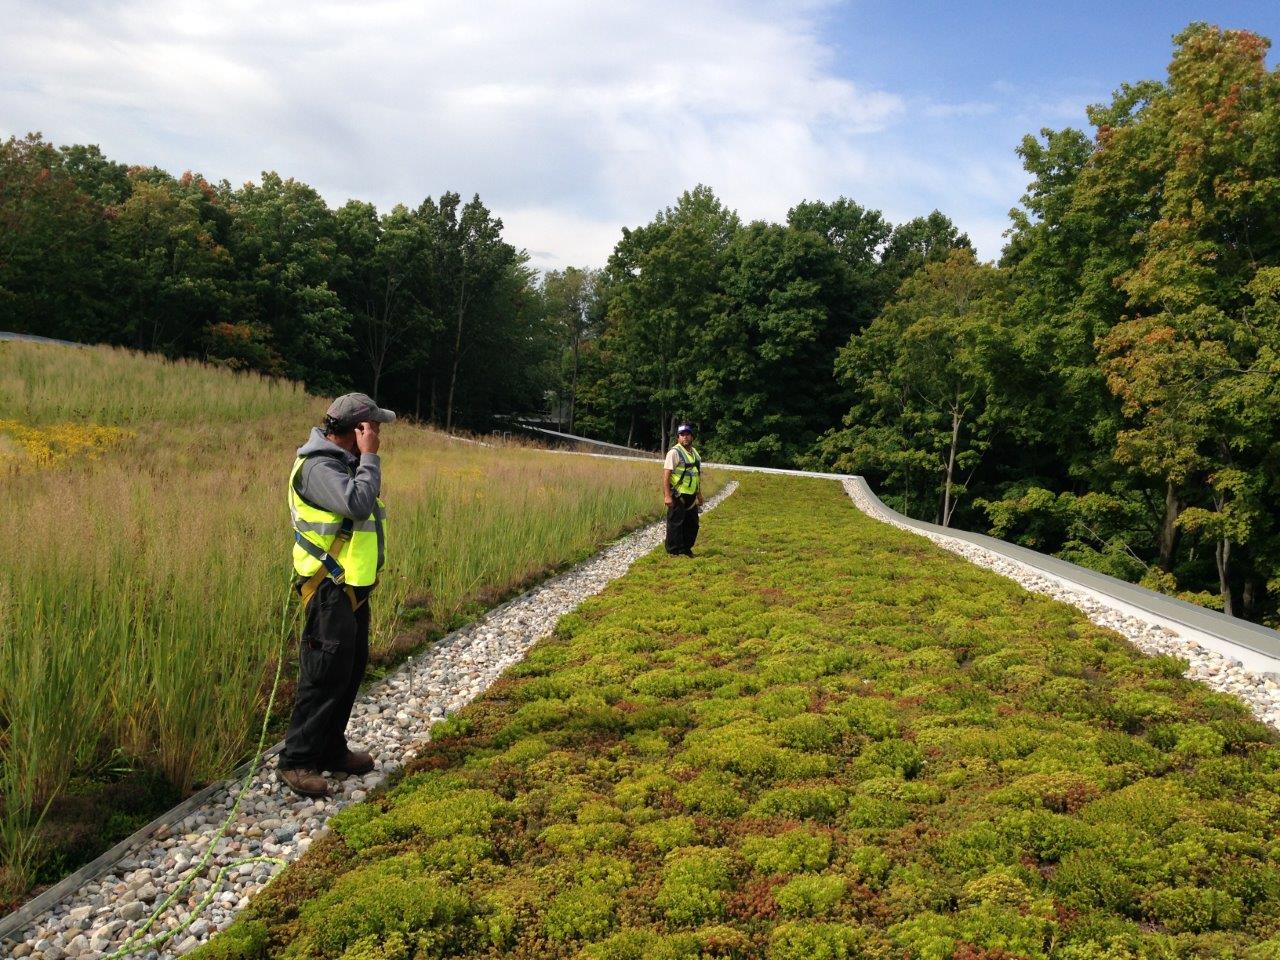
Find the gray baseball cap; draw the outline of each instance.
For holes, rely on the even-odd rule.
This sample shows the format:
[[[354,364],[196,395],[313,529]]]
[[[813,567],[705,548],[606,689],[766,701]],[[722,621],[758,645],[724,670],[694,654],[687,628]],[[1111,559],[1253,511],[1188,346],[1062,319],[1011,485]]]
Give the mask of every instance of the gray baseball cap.
[[[327,418],[336,426],[349,429],[359,423],[369,421],[381,423],[390,423],[396,421],[396,415],[393,411],[378,407],[368,395],[361,393],[349,393],[335,399],[330,405],[326,413]]]

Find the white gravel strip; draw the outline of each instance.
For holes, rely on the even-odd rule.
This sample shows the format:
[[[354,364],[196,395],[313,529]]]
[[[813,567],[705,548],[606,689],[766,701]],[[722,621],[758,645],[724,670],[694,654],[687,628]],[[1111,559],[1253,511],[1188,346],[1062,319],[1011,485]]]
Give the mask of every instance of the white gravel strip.
[[[852,479],[844,479],[844,488],[859,510],[876,519],[925,538],[979,566],[1007,577],[1029,590],[1075,606],[1097,625],[1114,630],[1148,655],[1168,654],[1188,661],[1187,678],[1204,682],[1213,689],[1233,695],[1242,700],[1260,721],[1280,729],[1280,680],[1275,673],[1247,670],[1240,661],[1208,648],[1197,639],[1198,631],[1176,625],[1124,603],[955,537],[920,530],[903,523],[884,513],[878,504],[867,499]]]
[[[356,705],[346,733],[354,748],[368,749],[379,762],[374,771],[362,777],[331,778],[338,792],[324,801],[297,797],[277,779],[274,761],[269,761],[254,780],[227,835],[218,841],[205,873],[188,888],[189,897],[165,911],[143,940],[150,939],[178,925],[207,891],[221,866],[244,857],[266,855],[290,861],[304,853],[334,813],[359,800],[397,771],[430,739],[429,727],[472,701],[552,630],[562,616],[627,572],[632,563],[663,543],[664,525],[661,521],[634,532],[586,562],[445,638],[366,692]],[[167,830],[162,830],[116,864],[112,872],[88,884],[44,916],[13,949],[12,957],[93,960],[120,948],[203,855],[233,805],[237,786],[217,793],[210,802]],[[271,863],[240,865],[203,914],[188,929],[156,950],[140,951],[136,956],[149,960],[184,955],[225,927],[279,868]],[[733,492],[738,484],[731,482],[702,508],[708,512]]]

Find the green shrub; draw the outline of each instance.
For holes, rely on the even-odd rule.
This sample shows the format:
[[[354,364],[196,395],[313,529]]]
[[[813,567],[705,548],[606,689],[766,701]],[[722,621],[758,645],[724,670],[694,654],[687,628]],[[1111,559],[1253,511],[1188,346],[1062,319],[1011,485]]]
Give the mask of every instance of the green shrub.
[[[695,842],[697,833],[693,818],[685,816],[678,816],[665,819],[656,820],[637,827],[632,832],[632,839],[651,845],[660,852],[665,853],[682,846],[689,846]]]
[[[1200,724],[1187,724],[1179,726],[1173,749],[1176,755],[1183,760],[1214,757],[1220,756],[1226,747],[1226,738],[1211,727]]]
[[[704,847],[695,847],[677,851],[669,855],[662,873],[662,880],[656,902],[670,922],[678,926],[698,924],[723,917],[724,908],[724,894],[732,885],[731,871],[732,863],[727,851]]]
[[[1145,937],[1137,923],[1114,915],[1100,912],[1083,913],[1061,931],[1062,938],[1052,957],[1056,960],[1140,960],[1163,956],[1153,948],[1150,937]]]
[[[851,697],[840,706],[839,711],[845,718],[851,730],[876,740],[881,740],[896,737],[900,734],[901,727],[898,717],[891,704],[883,700],[869,697]]]
[[[970,948],[970,956],[1012,957],[1045,960],[1048,956],[1044,946],[1053,935],[1053,924],[1033,914],[997,907],[984,905],[948,915],[931,912],[921,913],[891,928],[890,935],[894,944],[914,960],[950,960],[962,943]]]
[[[597,940],[606,935],[616,924],[614,906],[616,898],[614,894],[600,886],[588,884],[577,886],[556,895],[551,901],[542,917],[543,929],[550,941],[581,940]]]
[[[430,729],[430,736],[432,740],[439,741],[462,737],[470,734],[474,729],[475,724],[470,716],[455,714],[432,725]]]
[[[916,862],[903,866],[896,866],[891,870],[884,894],[885,901],[898,916],[912,915],[923,911],[952,909],[960,893],[950,876],[939,870],[936,864],[926,865]]]
[[[794,716],[806,712],[813,695],[808,688],[800,686],[780,686],[769,690],[758,697],[753,705],[754,712],[767,719],[776,720]]]
[[[914,743],[898,739],[886,739],[870,745],[858,759],[857,763],[860,768],[879,768],[908,780],[918,775],[924,766],[924,756],[919,747]]]
[[[1004,816],[999,823],[1000,833],[1026,854],[1045,862],[1055,862],[1071,851],[1087,845],[1090,841],[1090,832],[1086,826],[1074,818],[1039,809],[1031,809]]]
[[[640,730],[632,733],[626,737],[626,741],[638,753],[645,756],[658,756],[665,755],[669,748],[668,740],[659,732],[655,730]]]
[[[1189,789],[1202,798],[1211,800],[1219,798],[1242,798],[1260,788],[1266,781],[1253,763],[1241,756],[1222,756],[1208,758],[1196,763],[1194,769],[1184,780]]]
[[[634,881],[634,869],[629,861],[620,857],[594,854],[575,864],[567,865],[575,878],[584,883],[590,883],[616,893]]]
[[[718,817],[731,817],[738,816],[746,810],[747,804],[737,787],[733,777],[723,773],[707,772],[680,787],[676,792],[676,798],[690,810]]]
[[[662,935],[652,931],[636,929],[622,931],[600,943],[587,946],[582,955],[587,960],[744,960],[751,955],[751,942],[744,934],[727,926],[713,925],[696,931]]]
[[[581,778],[574,778],[560,785],[558,789],[548,789],[527,794],[524,799],[529,801],[539,797],[544,800],[547,815],[556,819],[575,820],[580,819],[580,810],[591,804],[600,804],[602,797],[592,789],[581,784]],[[612,815],[595,819],[614,820],[621,820],[621,812],[616,808],[611,807]]]
[[[1008,835],[991,822],[980,822],[965,829],[956,831],[940,840],[935,849],[935,855],[941,864],[959,873],[973,875],[985,873],[994,867],[1016,862],[1016,849]]]
[[[675,699],[681,697],[697,687],[696,675],[694,671],[679,669],[657,669],[637,676],[632,682],[632,687],[638,692],[666,699]]]
[[[1128,913],[1137,893],[1136,885],[1116,867],[1107,852],[1096,850],[1078,850],[1066,854],[1061,860],[1050,881],[1050,887],[1054,894],[1066,903],[1079,909],[1101,908],[1119,913]]]
[[[575,677],[568,669],[556,674],[545,674],[528,678],[512,687],[511,696],[514,701],[524,703],[544,699],[567,699],[575,693],[578,687]]]
[[[1017,729],[989,729],[981,727],[963,726],[921,730],[916,741],[920,747],[935,747],[945,759],[982,758],[997,761],[1026,757],[1040,745],[1033,731]]]
[[[847,793],[843,788],[829,784],[820,784],[811,786],[781,787],[764,792],[750,809],[751,814],[763,817],[778,816],[796,819],[812,819],[824,822],[831,822],[845,806],[848,799]]]
[[[1126,690],[1120,692],[1115,696],[1107,710],[1107,716],[1118,726],[1130,733],[1138,732],[1151,725],[1175,720],[1181,715],[1178,705],[1168,697],[1159,694],[1136,690]]]
[[[748,704],[738,699],[711,698],[697,701],[692,707],[692,713],[698,726],[705,729],[717,727],[737,722],[755,729],[763,730],[763,726],[752,712]]]
[[[938,787],[918,781],[906,781],[891,777],[874,777],[862,781],[858,787],[859,793],[868,796],[911,803],[931,804],[940,802],[944,796]]]
[[[1166,679],[1179,679],[1184,676],[1190,665],[1188,660],[1168,654],[1160,654],[1148,658],[1146,662],[1147,667],[1156,675]]]
[[[1098,691],[1095,684],[1076,677],[1059,676],[1050,679],[1037,688],[1025,693],[1026,707],[1042,714],[1056,714],[1068,720],[1081,720],[1091,718],[1098,714]]]
[[[1130,830],[1154,836],[1159,836],[1181,821],[1193,802],[1184,789],[1166,780],[1149,778],[1135,782],[1084,807],[1080,815],[1086,822],[1123,824]]]
[[[845,725],[834,718],[819,714],[806,713],[775,721],[771,726],[771,732],[778,743],[783,746],[808,751],[824,750],[838,741]]]
[[[269,934],[266,925],[258,919],[245,918],[187,955],[195,960],[264,960],[267,956]]]
[[[741,849],[742,856],[753,868],[762,873],[791,873],[822,870],[830,863],[832,846],[830,837],[824,834],[816,834],[800,829],[794,829],[773,837],[755,836],[744,840]]]
[[[530,701],[516,711],[507,725],[503,727],[495,737],[495,744],[499,746],[507,746],[530,733],[540,732],[562,726],[572,713],[572,709],[564,699],[543,698]]]
[[[774,779],[799,780],[827,776],[834,766],[832,757],[826,753],[809,752],[787,748],[779,748],[774,755]]]
[[[665,772],[645,768],[643,772],[639,771],[616,785],[613,792],[613,800],[623,808],[628,810],[648,805],[664,793],[676,791],[680,785],[676,779]]]
[[[616,806],[596,799],[592,799],[579,804],[576,814],[577,821],[582,824],[608,823],[617,822],[622,819],[622,811]]]
[[[1003,907],[1022,908],[1029,906],[1033,899],[1033,893],[1016,871],[1008,868],[1000,868],[968,882],[963,888],[962,902],[966,904],[985,904]]]
[[[953,652],[937,646],[921,646],[902,655],[897,661],[899,665],[918,669],[930,674],[945,675],[950,675],[954,674],[957,663]]]
[[[1008,649],[975,658],[969,662],[968,667],[970,674],[976,679],[992,687],[999,687],[1008,669],[1016,665],[1026,663],[1023,655],[1015,650]]]
[[[643,707],[631,715],[629,722],[631,728],[637,730],[653,730],[666,728],[687,729],[692,723],[690,711],[683,706],[659,703]]]
[[[832,911],[844,895],[847,883],[842,877],[810,874],[796,877],[781,887],[775,894],[777,902],[784,913],[792,916],[815,917],[826,915]]]
[[[867,829],[892,829],[902,826],[911,819],[910,811],[904,803],[860,795],[856,795],[849,798],[846,810],[842,818],[843,822],[854,828]]]
[[[489,858],[493,851],[493,845],[487,838],[469,834],[461,834],[455,837],[438,841],[428,846],[422,853],[423,862],[426,867],[450,874],[455,880],[462,880],[480,863]]]
[[[888,945],[877,932],[866,928],[833,923],[793,922],[780,924],[771,935],[766,956],[768,960],[880,960],[889,958]]]
[[[1018,778],[1006,787],[992,793],[990,799],[994,802],[1027,808],[1040,807],[1059,813],[1071,813],[1098,797],[1101,791],[1099,786],[1085,777],[1072,773],[1033,773]]]
[[[402,795],[390,810],[379,815],[354,814],[342,824],[340,831],[350,847],[357,849],[413,837],[429,841],[449,838],[461,833],[484,834],[490,830],[496,817],[508,809],[509,805],[490,791],[475,789],[464,789],[441,797],[433,797],[428,790],[420,794]]]
[[[998,687],[1002,693],[1027,696],[1051,679],[1050,674],[1043,668],[1029,664],[1011,666],[1006,672]],[[990,703],[992,698],[988,698],[986,702]]]
[[[675,759],[691,767],[724,771],[737,774],[757,782],[767,782],[773,779],[782,752],[759,732],[759,728],[749,723],[733,723],[710,729],[695,729],[684,738],[684,749]]]
[[[620,823],[606,821],[583,824],[554,824],[545,829],[539,837],[544,844],[563,853],[581,854],[590,851],[603,851],[613,849],[625,842],[628,830]]]
[[[517,766],[524,766],[545,758],[551,751],[551,746],[546,740],[536,737],[527,737],[513,744],[500,755],[504,761]]]
[[[1245,861],[1234,864],[1227,868],[1222,876],[1219,884],[1225,891],[1251,908],[1259,904],[1280,902],[1280,869],[1271,865],[1264,865],[1254,861]]]
[[[299,915],[301,938],[318,957],[335,958],[366,937],[386,938],[397,933],[414,942],[420,951],[459,951],[475,945],[475,925],[470,922],[479,910],[465,892],[449,883],[445,877],[424,870],[420,857],[409,854],[356,869],[340,877],[328,892],[303,905]]]
[[[1229,929],[1237,926],[1242,922],[1244,915],[1243,906],[1239,900],[1218,889],[1193,886],[1158,889],[1149,897],[1146,912],[1154,920],[1163,924],[1172,932],[1199,932],[1217,929]]]
[[[889,875],[892,864],[882,851],[875,847],[865,846],[851,851],[847,857],[848,871],[855,881],[873,890],[882,889]]]

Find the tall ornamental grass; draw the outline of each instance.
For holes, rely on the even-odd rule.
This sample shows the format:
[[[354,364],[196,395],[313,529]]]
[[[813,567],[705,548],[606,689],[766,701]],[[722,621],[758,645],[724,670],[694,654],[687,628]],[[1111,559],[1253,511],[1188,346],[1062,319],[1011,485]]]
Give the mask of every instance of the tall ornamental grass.
[[[295,452],[326,405],[289,384],[104,349],[83,350],[19,343],[0,346],[0,418],[33,428],[76,423],[119,428],[96,458],[72,457],[48,467],[23,466],[23,447],[0,448],[0,497],[5,513],[6,546],[0,555],[0,837],[1,887],[21,888],[30,878],[30,826],[45,804],[78,773],[111,756],[160,771],[181,789],[225,774],[250,748],[277,654],[294,655],[292,616],[282,642],[282,605],[288,597],[291,536],[284,487]],[[492,447],[457,442],[432,431],[398,422],[383,432],[384,498],[388,504],[388,565],[375,598],[374,656],[401,649],[425,619],[438,627],[559,565],[579,558],[656,511],[653,466],[572,457],[511,445]]]

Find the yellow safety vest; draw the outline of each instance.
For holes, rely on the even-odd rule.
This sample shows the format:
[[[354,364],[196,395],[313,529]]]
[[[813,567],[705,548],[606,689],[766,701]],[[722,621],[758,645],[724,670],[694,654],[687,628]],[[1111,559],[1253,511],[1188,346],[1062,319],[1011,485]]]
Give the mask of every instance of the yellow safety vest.
[[[678,444],[674,449],[680,461],[679,471],[673,471],[671,478],[671,484],[674,491],[679,494],[686,495],[696,494],[700,484],[700,457],[696,449],[691,448],[691,454],[686,452],[682,445]]]
[[[294,529],[293,564],[296,575],[305,579],[315,576],[323,565],[335,583],[352,587],[374,586],[385,559],[385,504],[378,497],[373,513],[364,520],[353,520],[310,504],[299,495],[295,485],[298,473],[307,458],[298,457],[289,476],[288,499]],[[340,533],[347,538],[333,557],[329,552]]]

